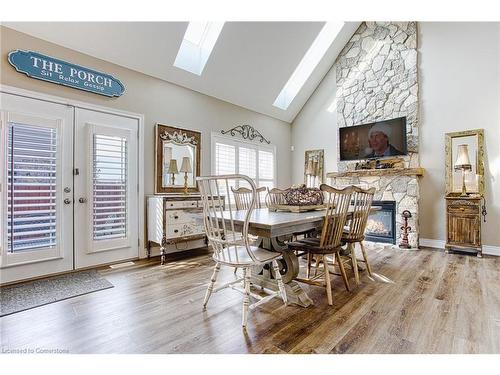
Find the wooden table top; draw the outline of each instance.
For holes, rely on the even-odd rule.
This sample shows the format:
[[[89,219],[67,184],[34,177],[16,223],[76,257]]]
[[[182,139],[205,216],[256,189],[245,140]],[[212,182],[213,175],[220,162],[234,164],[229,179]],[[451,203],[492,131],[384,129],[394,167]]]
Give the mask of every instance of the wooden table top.
[[[270,238],[299,232],[312,229],[318,229],[322,226],[325,214],[325,209],[307,212],[298,213],[288,212],[271,212],[267,207],[253,210],[249,223],[249,233],[263,237]],[[245,210],[233,211],[233,220],[235,225],[239,227],[243,226],[247,211]],[[223,211],[222,216],[225,220],[230,220],[230,211]],[[378,206],[371,209],[374,212],[378,210]]]

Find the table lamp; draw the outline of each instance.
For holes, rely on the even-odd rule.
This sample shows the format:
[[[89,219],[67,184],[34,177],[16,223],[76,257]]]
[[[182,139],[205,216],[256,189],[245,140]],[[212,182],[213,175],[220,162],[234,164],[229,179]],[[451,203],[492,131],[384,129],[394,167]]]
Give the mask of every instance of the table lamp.
[[[468,150],[468,145],[462,144],[463,145],[458,145],[457,152],[458,155],[453,169],[462,171],[462,192],[460,196],[464,197],[468,195],[466,190],[465,177],[465,171],[472,171],[472,166],[470,162]]]
[[[188,178],[188,173],[191,173],[192,171],[191,162],[190,157],[183,157],[180,172],[184,172],[184,194],[188,194],[188,182],[187,184]]]
[[[171,159],[169,163],[168,172],[168,173],[172,175],[172,185],[175,185],[175,174],[179,173],[178,172],[177,161],[176,159]]]

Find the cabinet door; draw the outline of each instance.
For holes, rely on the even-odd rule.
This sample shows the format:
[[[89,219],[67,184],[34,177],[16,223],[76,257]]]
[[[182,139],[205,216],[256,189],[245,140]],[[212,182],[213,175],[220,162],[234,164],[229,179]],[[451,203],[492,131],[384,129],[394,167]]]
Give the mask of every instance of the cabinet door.
[[[464,214],[460,215],[452,212],[448,214],[448,226],[447,230],[448,236],[448,244],[461,246],[465,246],[480,247],[480,230],[479,232],[480,224],[478,215],[470,215]]]

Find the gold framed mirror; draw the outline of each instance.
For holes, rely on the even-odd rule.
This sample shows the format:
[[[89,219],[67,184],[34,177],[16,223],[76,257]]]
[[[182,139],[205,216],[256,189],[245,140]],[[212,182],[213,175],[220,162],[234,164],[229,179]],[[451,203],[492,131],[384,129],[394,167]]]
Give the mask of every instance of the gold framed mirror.
[[[155,193],[194,192],[198,190],[196,181],[196,177],[200,175],[201,133],[196,131],[178,128],[157,123],[155,130],[155,153],[156,157],[155,168]]]
[[[446,194],[459,195],[464,193],[484,195],[484,129],[475,129],[466,131],[447,133],[445,135],[445,142],[446,184]]]
[[[304,183],[305,183],[307,187],[319,187],[324,181],[324,149],[318,150],[309,150],[305,151],[304,179]]]

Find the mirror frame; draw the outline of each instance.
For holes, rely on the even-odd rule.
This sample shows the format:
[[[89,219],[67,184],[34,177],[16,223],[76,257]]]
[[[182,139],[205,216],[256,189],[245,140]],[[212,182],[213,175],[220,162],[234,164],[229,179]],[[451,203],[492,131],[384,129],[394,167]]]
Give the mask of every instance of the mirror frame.
[[[457,193],[453,192],[452,179],[453,167],[454,163],[452,159],[453,152],[452,147],[452,141],[456,138],[476,136],[477,140],[477,153],[476,158],[477,162],[476,171],[479,176],[478,187],[478,192],[470,192],[484,196],[485,191],[484,180],[484,129],[475,129],[466,131],[454,132],[445,134],[445,151],[446,195]]]
[[[307,177],[306,173],[308,161],[311,158],[317,158],[319,163],[320,172],[320,184],[324,183],[325,182],[324,161],[324,149],[317,149],[315,150],[306,150],[304,156],[304,184],[307,184]]]
[[[163,176],[162,173],[163,151],[162,142],[167,138],[175,140],[175,143],[180,144],[187,144],[195,146],[196,154],[195,158],[196,165],[194,171],[194,178],[200,176],[201,146],[201,132],[169,126],[159,123],[157,123],[155,127],[155,153],[156,157],[155,164],[155,194],[174,193],[179,193],[184,191],[184,186],[180,185],[175,187],[162,187]],[[195,186],[188,187],[188,192],[198,192],[198,184]]]

